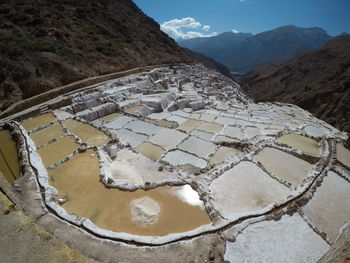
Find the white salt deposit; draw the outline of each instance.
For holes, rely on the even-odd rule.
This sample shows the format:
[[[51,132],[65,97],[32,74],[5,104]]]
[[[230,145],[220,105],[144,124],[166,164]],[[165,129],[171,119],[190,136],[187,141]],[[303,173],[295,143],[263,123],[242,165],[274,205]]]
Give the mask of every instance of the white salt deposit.
[[[144,183],[142,175],[139,172],[135,167],[128,162],[126,161],[115,161],[109,164],[106,165],[105,170],[106,176],[110,178],[113,178],[115,182],[116,182],[120,184],[126,183],[124,184],[142,184]]]
[[[148,225],[156,223],[158,221],[160,212],[160,207],[157,202],[152,199],[152,198],[145,196],[145,197],[138,199],[133,200],[130,204],[132,220],[133,221],[144,225]]]

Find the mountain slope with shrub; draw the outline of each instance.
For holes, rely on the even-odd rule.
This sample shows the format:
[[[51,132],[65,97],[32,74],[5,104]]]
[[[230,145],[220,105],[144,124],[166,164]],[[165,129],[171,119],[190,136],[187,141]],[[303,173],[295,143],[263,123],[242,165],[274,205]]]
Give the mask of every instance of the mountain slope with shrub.
[[[248,33],[240,33],[226,32],[213,37],[206,37],[196,38],[185,40],[179,41],[179,45],[183,47],[202,54],[211,58],[215,59],[222,56],[222,54],[226,52],[233,46],[244,40],[253,36],[252,34]]]
[[[204,38],[199,38],[183,41],[179,43],[180,45],[201,53],[212,58],[228,67],[231,71],[245,73],[260,65],[264,64],[273,60],[287,57],[297,52],[313,50],[318,48],[325,44],[331,37],[323,29],[315,27],[311,28],[301,28],[294,26],[284,26],[273,30],[263,32],[256,35],[227,32],[214,37]]]
[[[233,77],[231,74],[229,69],[224,65],[202,54],[197,52],[192,51],[189,49],[184,48],[184,49],[187,53],[195,62],[200,63],[207,67],[208,68],[215,70],[230,78],[234,78]]]
[[[269,101],[277,101],[295,104],[307,110],[319,118],[342,130],[350,132],[350,35],[344,35],[335,38],[326,43],[323,47],[315,51],[301,53],[285,60],[275,61],[257,68],[246,75],[241,82],[241,84],[246,93],[258,102]]]
[[[62,85],[85,78],[142,66],[193,61],[185,51],[160,30],[160,26],[152,19],[147,16],[130,0],[100,0],[96,1],[82,0],[20,0],[16,1],[1,1],[0,6],[0,111],[5,109],[12,103],[41,93]]]

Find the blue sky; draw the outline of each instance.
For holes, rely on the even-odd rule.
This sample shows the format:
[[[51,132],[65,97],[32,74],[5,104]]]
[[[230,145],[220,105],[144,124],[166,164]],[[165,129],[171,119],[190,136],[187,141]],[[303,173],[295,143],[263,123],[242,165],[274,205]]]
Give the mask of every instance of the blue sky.
[[[344,32],[350,33],[350,0],[175,0],[133,0],[146,14],[150,16],[163,26],[163,30],[175,38],[189,38],[197,36],[207,36],[232,30],[236,30],[242,32],[250,32],[254,34],[269,30],[285,25],[295,25],[301,27],[312,27],[316,26],[325,29],[329,34],[334,36]]]

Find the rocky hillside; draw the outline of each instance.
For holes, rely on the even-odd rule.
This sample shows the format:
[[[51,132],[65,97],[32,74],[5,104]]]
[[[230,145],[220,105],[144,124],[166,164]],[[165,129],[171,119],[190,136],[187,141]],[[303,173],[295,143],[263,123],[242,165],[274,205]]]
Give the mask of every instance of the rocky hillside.
[[[96,1],[82,0],[17,0],[15,1],[1,1],[0,6],[0,111],[5,109],[12,103],[35,95],[76,80],[145,65],[149,65],[192,61],[187,54],[172,40],[160,30],[160,26],[152,19],[148,17],[130,0],[100,0]]]
[[[232,74],[231,74],[229,69],[224,65],[200,53],[192,51],[189,49],[184,48],[187,53],[195,62],[200,63],[206,66],[207,68],[215,70],[230,78],[233,78]]]
[[[307,51],[319,48],[331,38],[322,28],[301,28],[293,26],[284,26],[279,28],[254,35],[241,33],[237,34],[229,32],[214,37],[189,40],[178,44],[210,57],[227,66],[231,71],[245,73],[258,66],[276,59],[280,59],[301,51]]]
[[[215,59],[222,56],[222,54],[227,52],[229,50],[235,45],[244,40],[253,36],[252,34],[248,33],[235,33],[231,32],[226,32],[212,37],[192,38],[194,39],[183,40],[179,42],[179,45],[186,48],[199,53],[204,54],[209,57]]]
[[[283,61],[276,61],[259,67],[246,75],[241,84],[249,96],[253,97],[257,101],[276,101],[292,103],[297,105],[309,111],[320,118],[342,130],[350,132],[350,35],[344,35],[331,40],[321,48],[315,51],[302,53]]]

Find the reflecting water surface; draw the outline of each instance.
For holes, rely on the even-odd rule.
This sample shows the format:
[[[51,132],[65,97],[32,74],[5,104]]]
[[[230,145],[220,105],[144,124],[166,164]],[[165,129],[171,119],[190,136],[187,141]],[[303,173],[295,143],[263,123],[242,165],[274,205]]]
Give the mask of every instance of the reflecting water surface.
[[[55,120],[55,118],[53,114],[51,113],[47,113],[41,115],[25,121],[21,123],[22,126],[28,131],[29,131],[35,128],[42,126],[51,122]]]
[[[13,182],[20,177],[20,171],[18,155],[17,146],[16,142],[12,140],[10,131],[6,130],[0,130],[0,171],[11,184]]]
[[[63,125],[68,128],[69,131],[77,136],[84,142],[89,145],[96,146],[100,146],[106,144],[109,140],[109,138],[106,134],[99,130],[88,124],[82,123],[78,121],[72,119],[68,119],[63,122]]]
[[[99,180],[99,164],[98,159],[94,151],[89,150],[84,153],[79,154],[67,162],[62,164],[57,168],[49,171],[50,184],[56,188],[60,194],[68,196],[68,201],[62,205],[69,213],[74,214],[88,218],[98,226],[102,228],[117,232],[124,232],[146,236],[161,236],[173,233],[177,233],[191,230],[201,225],[210,223],[210,220],[197,194],[189,185],[172,187],[173,186],[166,186],[158,187],[149,191],[139,190],[133,192],[123,191],[116,189],[107,189]],[[155,222],[151,224],[143,224],[138,220],[132,220],[132,209],[135,205],[135,200],[145,198],[153,200],[150,202],[136,202],[139,206],[140,216],[145,218],[146,222]],[[158,205],[160,209],[159,215],[157,209]],[[157,220],[150,220],[156,216]]]

